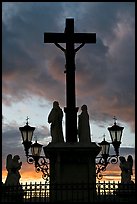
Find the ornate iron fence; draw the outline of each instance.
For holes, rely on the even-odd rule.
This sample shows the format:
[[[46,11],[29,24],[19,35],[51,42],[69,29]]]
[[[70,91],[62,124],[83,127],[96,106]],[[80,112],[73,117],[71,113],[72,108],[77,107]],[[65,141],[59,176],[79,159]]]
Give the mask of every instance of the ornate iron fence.
[[[18,185],[20,186],[8,186],[2,185],[2,190],[1,194],[2,202],[54,202],[58,202],[56,201],[63,202],[111,202],[135,202],[135,184],[121,184],[118,182],[99,182],[97,183],[96,184],[96,189],[94,193],[93,189],[93,185],[91,184],[80,183],[78,184],[52,184],[54,185],[43,183],[37,183],[31,184],[33,183],[27,184],[29,183]]]

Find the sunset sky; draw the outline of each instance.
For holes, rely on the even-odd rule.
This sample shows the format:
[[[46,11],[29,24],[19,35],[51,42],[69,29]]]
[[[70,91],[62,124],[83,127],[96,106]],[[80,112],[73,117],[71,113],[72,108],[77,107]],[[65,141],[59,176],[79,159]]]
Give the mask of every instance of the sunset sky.
[[[64,32],[66,18],[74,18],[75,32],[96,33],[97,40],[96,44],[87,44],[77,52],[76,59],[76,105],[79,109],[78,116],[80,113],[80,108],[83,104],[87,105],[90,118],[91,132],[91,138],[92,142],[101,142],[105,133],[106,140],[110,142],[110,137],[107,128],[113,125],[113,116],[116,116],[118,124],[124,127],[120,155],[126,156],[130,154],[135,158],[135,59],[135,2],[114,2],[116,3],[100,2],[95,3],[89,2],[26,2],[3,2],[2,5],[2,113],[3,117],[2,122],[2,158],[3,182],[5,182],[5,177],[7,173],[5,166],[6,157],[10,152],[12,155],[19,154],[23,163],[21,171],[21,182],[30,181],[43,181],[41,174],[34,171],[34,166],[27,164],[21,138],[19,127],[25,125],[27,116],[29,117],[29,125],[37,127],[34,133],[34,141],[36,138],[40,144],[46,145],[51,141],[50,128],[47,118],[52,106],[54,100],[58,100],[62,109],[66,106],[65,95],[65,62],[64,53],[53,44],[44,44],[44,32]],[[120,174],[119,164],[115,165],[110,165],[105,173],[111,175],[110,179],[116,179]],[[64,138],[65,136],[65,115],[64,113],[63,126]],[[61,44],[64,48],[66,44]]]

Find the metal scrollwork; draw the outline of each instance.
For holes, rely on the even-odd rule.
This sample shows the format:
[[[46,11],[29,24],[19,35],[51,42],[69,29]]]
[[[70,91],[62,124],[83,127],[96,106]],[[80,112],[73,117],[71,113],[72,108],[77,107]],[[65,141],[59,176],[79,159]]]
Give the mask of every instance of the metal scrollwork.
[[[31,156],[27,156],[27,161],[29,164],[33,164],[35,162],[33,157]]]
[[[42,178],[48,182],[49,176],[50,178],[49,169],[49,163],[44,157],[40,157],[38,161],[35,166],[36,170],[36,172],[37,172],[41,171],[42,173]]]
[[[49,163],[48,161],[45,157],[41,156],[37,158],[38,157],[33,157],[32,155],[28,155],[27,158],[27,162],[30,164],[35,164],[35,170],[37,173],[42,172],[42,177],[47,183],[49,180],[50,175],[49,172]]]
[[[118,156],[113,155],[113,157],[112,155],[109,159],[110,163],[115,164],[118,162]]]
[[[96,175],[99,180],[100,180],[104,177],[103,176],[101,173],[101,171],[105,171],[106,169],[106,165],[104,164],[96,164]]]
[[[96,160],[96,175],[97,179],[101,180],[103,177],[102,173],[100,172],[106,171],[106,168],[109,163],[114,164],[116,164],[118,161],[118,156],[114,155],[112,155],[108,157],[107,160],[104,160],[103,157],[97,157]]]

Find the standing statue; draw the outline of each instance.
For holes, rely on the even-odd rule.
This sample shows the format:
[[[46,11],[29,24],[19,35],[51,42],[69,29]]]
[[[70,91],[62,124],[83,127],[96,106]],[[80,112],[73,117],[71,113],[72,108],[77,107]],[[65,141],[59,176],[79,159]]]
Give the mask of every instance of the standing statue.
[[[132,182],[131,179],[131,175],[133,174],[132,170],[133,164],[133,160],[131,155],[129,155],[127,159],[127,162],[125,158],[126,157],[121,156],[119,157],[120,163],[120,165],[119,165],[121,169],[122,173],[121,171],[121,183],[127,184]]]
[[[133,159],[131,155],[128,155],[127,160],[128,169],[130,180],[131,182],[131,175],[133,175],[133,169],[132,171],[133,165]]]
[[[51,123],[51,129],[50,127],[51,131],[52,141],[53,143],[64,142],[63,132],[62,127],[63,111],[62,110],[59,106],[59,105],[58,101],[54,101],[53,103],[53,107],[50,113],[49,114],[48,119],[48,123]]]
[[[84,143],[89,143],[91,142],[90,133],[90,128],[89,119],[89,115],[87,111],[87,106],[85,105],[84,104],[81,108],[82,111],[80,115],[79,114],[78,123],[78,132],[79,142]]]
[[[19,181],[21,176],[19,172],[20,168],[21,170],[22,162],[19,162],[20,157],[18,156],[20,155],[15,155],[12,159],[12,155],[10,153],[8,156],[7,154],[6,164],[6,168],[8,172],[7,179],[6,177],[5,185],[9,186],[18,185],[19,185]]]

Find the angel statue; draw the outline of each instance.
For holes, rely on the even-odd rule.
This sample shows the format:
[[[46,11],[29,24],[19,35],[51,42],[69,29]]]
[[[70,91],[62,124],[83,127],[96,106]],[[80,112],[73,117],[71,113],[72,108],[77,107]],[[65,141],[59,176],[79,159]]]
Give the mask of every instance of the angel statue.
[[[21,176],[19,172],[20,168],[21,170],[22,162],[19,162],[20,157],[18,156],[20,155],[15,155],[12,159],[12,155],[10,153],[8,156],[7,154],[6,164],[6,168],[8,172],[7,177],[5,183],[5,185],[9,186],[14,185],[19,185],[19,181]]]
[[[133,169],[132,171],[133,163],[133,159],[131,155],[130,154],[127,158],[127,159],[126,161],[125,157],[121,156],[119,157],[120,163],[120,165],[119,165],[121,169],[122,173],[121,171],[121,183],[127,183],[125,184],[133,182],[131,180],[131,175],[133,175]]]

